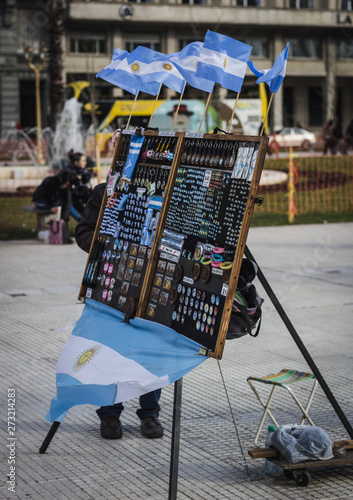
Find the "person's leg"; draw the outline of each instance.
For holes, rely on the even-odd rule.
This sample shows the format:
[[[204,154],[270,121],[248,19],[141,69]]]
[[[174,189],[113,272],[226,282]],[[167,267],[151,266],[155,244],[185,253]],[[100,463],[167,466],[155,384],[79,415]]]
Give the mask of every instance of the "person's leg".
[[[121,402],[113,405],[100,407],[96,412],[101,421],[100,424],[100,430],[101,436],[107,439],[120,439],[122,436],[122,429],[120,419],[120,415],[124,408]]]
[[[70,210],[70,214],[76,222],[79,222],[80,220],[80,215],[73,205],[71,205]]]
[[[158,419],[160,409],[159,402],[160,397],[161,393],[161,389],[159,389],[140,396],[140,408],[136,412],[141,421],[141,431],[144,436],[148,438],[157,438],[162,437],[164,432],[161,424]]]
[[[140,404],[140,408],[136,412],[138,416],[141,420],[148,417],[152,416],[158,418],[160,409],[159,401],[161,394],[161,389],[159,389],[140,396],[139,400]]]

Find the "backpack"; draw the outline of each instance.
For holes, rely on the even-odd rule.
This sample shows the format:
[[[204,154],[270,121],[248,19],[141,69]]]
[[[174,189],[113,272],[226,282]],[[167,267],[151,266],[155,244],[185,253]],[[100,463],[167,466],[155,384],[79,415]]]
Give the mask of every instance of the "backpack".
[[[233,302],[232,310],[226,338],[231,339],[239,338],[248,334],[255,338],[259,333],[262,316],[262,306],[264,299],[260,297],[255,286],[252,282],[255,278],[257,273],[257,265],[251,260],[244,258],[241,267],[238,280],[237,288]]]

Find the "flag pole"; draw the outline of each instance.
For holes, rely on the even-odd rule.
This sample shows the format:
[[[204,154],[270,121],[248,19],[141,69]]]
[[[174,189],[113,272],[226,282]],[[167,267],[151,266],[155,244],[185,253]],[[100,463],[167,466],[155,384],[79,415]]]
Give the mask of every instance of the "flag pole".
[[[154,105],[152,111],[147,128],[150,127],[151,122],[155,111],[156,106],[159,96],[161,90],[162,84],[160,84],[159,90],[156,96]]]
[[[264,130],[266,121],[268,117],[269,110],[274,96],[274,92],[272,92],[271,95],[269,103],[267,108],[265,117],[263,121],[261,130],[260,135],[261,137],[263,134]]]
[[[210,92],[208,96],[208,97],[205,108],[201,121],[198,131],[199,134],[200,132],[204,118],[206,114],[207,109],[208,107],[212,92]]]
[[[126,127],[125,126],[126,130],[127,130],[129,126],[131,118],[132,118],[133,111],[136,103],[139,92],[139,90],[136,95],[135,96],[135,97],[128,120]]]
[[[186,81],[185,81],[182,93],[181,93],[179,101],[176,112],[174,118],[174,120],[172,126],[171,131],[173,131],[180,106],[182,100],[186,85]]]
[[[232,113],[230,120],[228,129],[228,133],[230,132],[231,126],[234,116],[237,104],[239,98],[240,92],[238,92],[237,95],[236,99]]]

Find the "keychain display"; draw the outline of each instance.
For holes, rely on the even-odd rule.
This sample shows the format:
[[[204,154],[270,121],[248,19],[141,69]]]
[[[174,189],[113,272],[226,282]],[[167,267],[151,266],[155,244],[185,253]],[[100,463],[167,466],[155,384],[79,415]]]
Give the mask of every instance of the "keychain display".
[[[129,297],[137,301],[139,296],[157,223],[170,170],[169,164],[173,160],[177,139],[173,136],[150,136],[144,139],[138,160],[130,182],[124,182],[121,175],[131,147],[131,135],[124,131],[121,137],[121,145],[114,171],[109,173],[109,193],[97,236],[95,240],[82,284],[88,288],[86,296],[107,304],[122,311],[127,307],[127,301]]]

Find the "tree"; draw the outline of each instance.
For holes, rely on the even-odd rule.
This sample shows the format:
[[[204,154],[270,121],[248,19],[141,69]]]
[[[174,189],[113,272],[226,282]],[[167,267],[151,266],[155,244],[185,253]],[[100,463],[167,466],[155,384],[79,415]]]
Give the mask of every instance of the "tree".
[[[61,112],[65,89],[63,79],[63,51],[61,42],[64,26],[67,4],[67,0],[49,0],[48,9],[49,7],[48,40],[49,58],[48,63],[49,85],[50,119],[52,128],[54,128],[58,118]]]

